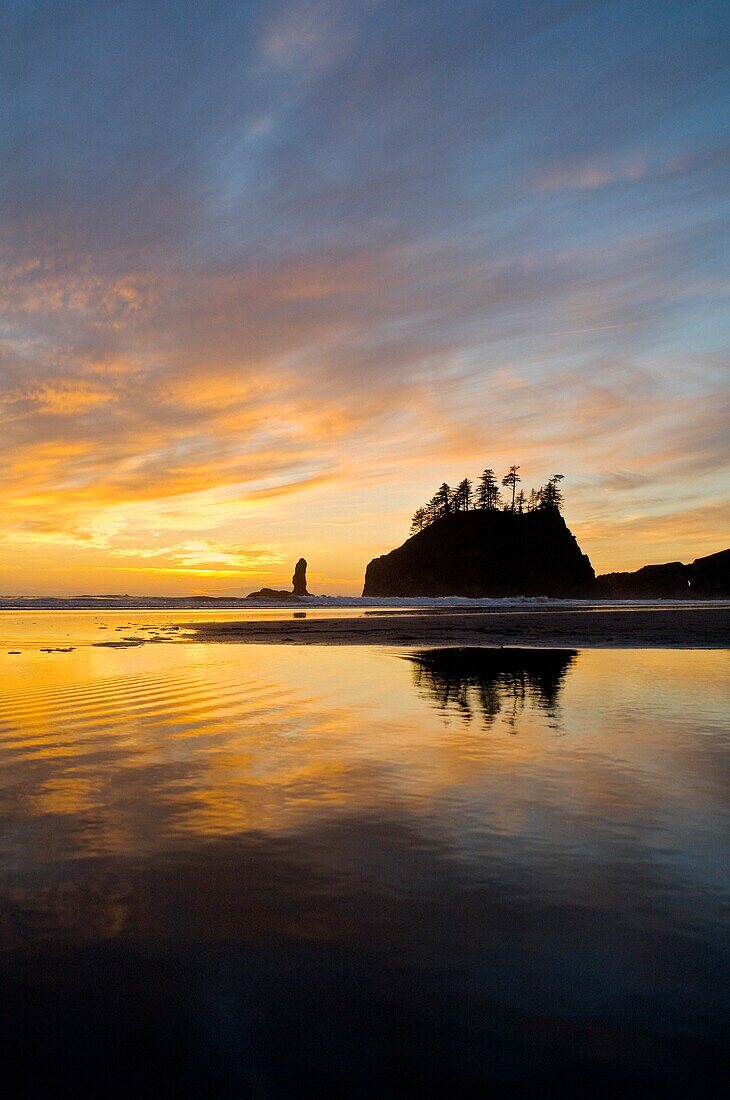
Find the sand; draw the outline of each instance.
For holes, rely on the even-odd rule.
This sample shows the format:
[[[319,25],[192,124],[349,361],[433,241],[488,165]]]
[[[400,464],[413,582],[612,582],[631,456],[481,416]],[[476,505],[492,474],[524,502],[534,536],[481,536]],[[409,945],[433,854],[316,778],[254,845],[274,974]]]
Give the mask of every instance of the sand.
[[[412,646],[512,646],[626,648],[664,647],[677,648],[725,648],[730,646],[730,606],[700,605],[621,609],[612,607],[541,609],[433,611],[383,611],[367,613],[362,618],[299,618],[295,620],[186,623],[187,640],[238,643]]]

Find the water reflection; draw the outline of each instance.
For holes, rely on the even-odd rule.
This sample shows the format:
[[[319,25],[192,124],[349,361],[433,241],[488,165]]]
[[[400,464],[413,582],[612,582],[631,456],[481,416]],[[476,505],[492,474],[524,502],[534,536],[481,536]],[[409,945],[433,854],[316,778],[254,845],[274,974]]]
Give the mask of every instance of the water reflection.
[[[28,1095],[53,1095],[68,1083],[83,1094],[146,1093],[289,1097],[308,1088],[325,1096],[512,1095],[521,1091],[611,1094],[642,1087],[650,1094],[704,1095],[721,1067],[727,954],[722,911],[727,899],[727,655],[721,652],[442,650],[407,654],[362,648],[161,644],[122,651],[81,647],[69,655],[28,652],[0,661],[0,1027],[6,1072],[22,1073]]]
[[[516,726],[518,716],[529,704],[541,708],[553,719],[557,719],[557,700],[567,672],[577,657],[575,650],[500,648],[453,648],[421,650],[406,656],[414,665],[414,681],[417,689],[431,699],[438,709],[445,711],[457,710],[466,721],[471,721],[475,713],[479,714],[485,726],[490,726],[504,709],[512,726]]]

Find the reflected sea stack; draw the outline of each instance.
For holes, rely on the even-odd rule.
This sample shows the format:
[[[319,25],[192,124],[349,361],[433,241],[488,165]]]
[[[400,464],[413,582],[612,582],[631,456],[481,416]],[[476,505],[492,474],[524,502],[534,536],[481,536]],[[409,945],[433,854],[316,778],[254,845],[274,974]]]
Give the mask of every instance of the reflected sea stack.
[[[576,650],[502,648],[450,648],[417,651],[406,658],[413,663],[415,685],[439,710],[457,709],[466,720],[471,720],[475,713],[480,714],[485,725],[490,725],[505,705],[512,706],[512,714],[529,704],[554,715],[559,695],[567,672],[577,657]]]

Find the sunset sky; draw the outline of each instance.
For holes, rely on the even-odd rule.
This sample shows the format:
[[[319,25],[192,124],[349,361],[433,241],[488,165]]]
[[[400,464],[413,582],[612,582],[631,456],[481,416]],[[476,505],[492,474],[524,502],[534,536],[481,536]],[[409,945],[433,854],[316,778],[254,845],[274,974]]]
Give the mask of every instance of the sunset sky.
[[[566,518],[598,572],[712,553],[730,545],[727,224],[730,157],[726,3],[330,0],[247,3],[234,0],[4,0],[0,14],[0,254],[0,595],[96,592],[241,595],[262,585],[287,586],[297,557],[309,558],[311,591],[357,593],[368,560],[404,541],[412,512],[440,483],[519,463],[528,489],[558,471],[565,474]]]

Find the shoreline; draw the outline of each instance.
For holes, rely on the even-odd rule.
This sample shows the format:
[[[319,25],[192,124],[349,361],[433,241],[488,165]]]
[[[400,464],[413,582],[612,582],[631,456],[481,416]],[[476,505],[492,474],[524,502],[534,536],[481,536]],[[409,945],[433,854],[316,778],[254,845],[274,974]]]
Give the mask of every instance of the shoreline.
[[[179,624],[187,632],[180,641],[239,644],[372,645],[399,647],[426,646],[515,646],[545,648],[730,648],[730,607],[685,607],[677,608],[584,608],[562,609],[528,608],[453,611],[444,609],[434,614],[432,610],[372,613],[360,618],[301,618],[286,620],[226,621]]]
[[[730,596],[711,599],[672,599],[668,598],[616,599],[565,598],[536,596],[524,597],[389,597],[311,596],[281,600],[252,600],[248,598],[188,597],[95,597],[89,596],[67,597],[0,597],[0,613],[39,612],[168,612],[206,612],[259,611],[282,612],[359,611],[365,614],[412,612],[441,613],[460,613],[470,611],[515,611],[633,609],[730,608]]]

